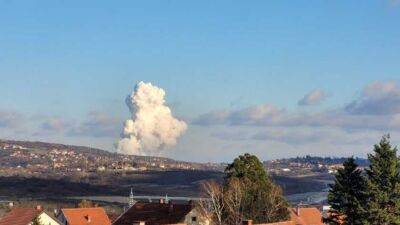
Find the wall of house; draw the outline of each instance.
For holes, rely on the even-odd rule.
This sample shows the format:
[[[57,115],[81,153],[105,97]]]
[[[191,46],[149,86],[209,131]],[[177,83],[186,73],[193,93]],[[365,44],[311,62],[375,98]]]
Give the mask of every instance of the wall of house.
[[[44,212],[40,214],[39,217],[40,222],[44,225],[61,225],[60,223],[52,218]]]
[[[202,218],[201,214],[195,209],[194,209],[188,213],[185,218],[184,223],[188,225],[209,225],[209,221]]]

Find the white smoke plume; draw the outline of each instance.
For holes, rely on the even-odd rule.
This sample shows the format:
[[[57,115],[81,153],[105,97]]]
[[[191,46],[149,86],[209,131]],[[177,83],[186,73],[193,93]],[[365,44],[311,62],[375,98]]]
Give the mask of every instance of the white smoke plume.
[[[165,105],[165,91],[162,89],[149,83],[145,83],[141,81],[136,86],[134,92],[126,98],[126,102],[132,114],[131,119],[126,120],[124,126],[117,148],[118,152],[125,154],[136,155],[147,155],[158,156],[163,149],[176,145],[178,137],[186,131],[188,125],[183,121],[174,118],[169,107]]]

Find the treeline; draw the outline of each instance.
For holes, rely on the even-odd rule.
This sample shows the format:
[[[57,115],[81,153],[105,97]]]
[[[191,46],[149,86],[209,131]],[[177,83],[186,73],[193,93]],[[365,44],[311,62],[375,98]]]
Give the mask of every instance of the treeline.
[[[305,155],[307,156],[291,158],[286,159],[282,159],[282,161],[285,161],[289,163],[300,163],[304,164],[307,163],[315,165],[318,164],[326,164],[330,165],[335,164],[342,164],[348,159],[345,157],[324,157]],[[369,163],[368,159],[361,158],[357,157],[354,158],[354,159],[356,163],[360,166],[367,166],[370,164]]]
[[[389,135],[385,135],[378,144],[375,145],[372,153],[368,155],[369,166],[363,171],[359,168],[356,160],[352,157],[347,159],[343,164],[343,168],[339,170],[335,177],[335,182],[331,185],[331,189],[328,196],[328,202],[331,206],[328,216],[325,220],[326,223],[334,225],[395,225],[400,224],[400,159],[397,153],[397,148],[391,145]]]

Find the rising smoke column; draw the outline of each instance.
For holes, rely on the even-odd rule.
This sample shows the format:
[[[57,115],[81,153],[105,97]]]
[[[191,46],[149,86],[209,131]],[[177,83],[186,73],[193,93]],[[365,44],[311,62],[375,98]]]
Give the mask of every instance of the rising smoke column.
[[[126,120],[124,126],[120,141],[118,143],[118,152],[125,154],[138,155],[159,155],[162,149],[175,145],[179,136],[184,133],[187,128],[186,122],[174,118],[169,107],[165,105],[165,91],[158,87],[154,86],[150,83],[139,82],[136,86],[134,92],[126,98],[126,103],[128,106],[132,115],[130,119]]]

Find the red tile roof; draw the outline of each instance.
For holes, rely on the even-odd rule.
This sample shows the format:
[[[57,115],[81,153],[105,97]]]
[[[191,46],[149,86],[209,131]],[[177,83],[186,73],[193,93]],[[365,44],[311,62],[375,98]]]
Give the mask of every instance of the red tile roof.
[[[289,209],[291,217],[291,220],[295,222],[296,225],[325,225],[322,221],[322,215],[320,211],[316,208],[315,207],[312,207],[308,208],[299,208],[299,214],[297,213],[297,209],[295,208],[291,208]]]
[[[268,223],[254,224],[255,225],[325,225],[322,221],[322,215],[320,211],[316,208],[312,207],[307,207],[309,208],[299,208],[297,212],[297,208],[289,208],[290,215],[291,219],[289,221],[285,221],[272,223]],[[251,222],[247,224],[252,224],[252,222]]]
[[[0,219],[0,225],[26,225],[30,223],[33,219],[41,213],[42,212],[38,210],[33,208],[13,208],[10,212]]]
[[[162,203],[149,203],[137,202],[117,219],[114,221],[113,225],[130,225],[134,222],[144,221],[148,225],[154,225],[177,224],[182,223],[185,217],[194,207],[190,204],[184,204]]]
[[[111,225],[111,223],[108,217],[103,208],[99,207],[95,207],[97,208],[77,208],[61,209],[61,211],[67,220],[68,224],[71,225]]]

